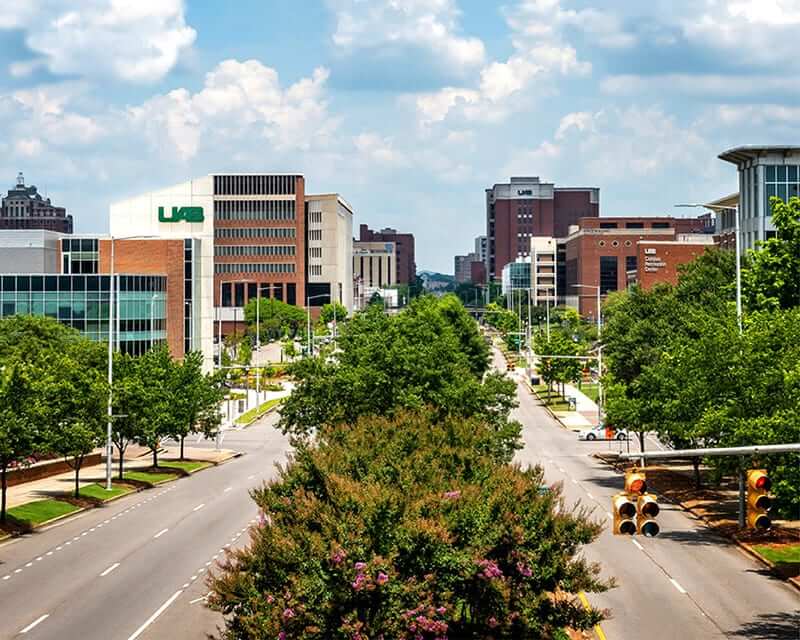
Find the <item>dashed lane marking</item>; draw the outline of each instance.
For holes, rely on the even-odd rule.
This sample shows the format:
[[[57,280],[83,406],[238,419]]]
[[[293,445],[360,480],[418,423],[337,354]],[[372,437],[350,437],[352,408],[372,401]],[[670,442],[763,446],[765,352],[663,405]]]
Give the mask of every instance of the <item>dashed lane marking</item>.
[[[169,529],[168,528],[164,528],[156,534],[154,535],[154,539],[156,539],[167,533]]]
[[[687,594],[687,592],[674,578],[670,578],[670,581],[677,590],[682,594]]]
[[[632,539],[632,542],[638,549],[643,550],[643,548],[641,544],[637,541]]]
[[[153,615],[140,626],[127,640],[134,640],[140,636],[174,601],[180,596],[183,591],[182,589],[177,591],[155,611]]]
[[[102,572],[99,577],[104,577],[109,574],[121,565],[118,562],[113,564]]]
[[[21,634],[25,634],[33,629],[42,622],[49,617],[49,614],[44,614],[28,625],[19,632]]]

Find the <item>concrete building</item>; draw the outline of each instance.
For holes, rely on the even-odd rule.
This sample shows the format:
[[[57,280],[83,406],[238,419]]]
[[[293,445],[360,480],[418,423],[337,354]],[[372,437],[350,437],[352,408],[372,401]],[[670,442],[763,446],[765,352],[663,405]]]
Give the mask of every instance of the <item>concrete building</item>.
[[[395,283],[400,284],[409,284],[415,281],[416,277],[415,248],[415,240],[413,234],[407,233],[400,233],[396,230],[391,228],[384,228],[377,232],[369,229],[367,225],[361,224],[359,228],[359,242],[371,242],[394,243],[396,258],[395,263]]]
[[[367,304],[374,293],[397,285],[397,278],[396,264],[397,260],[396,245],[392,242],[365,242],[354,240],[352,253],[353,257],[354,302],[356,309],[362,309]]]
[[[486,263],[488,255],[488,241],[487,236],[482,235],[475,238],[474,247],[474,253],[478,256],[478,260],[484,263]]]
[[[454,261],[455,281],[460,284],[474,282],[473,277],[473,271],[472,264],[476,262],[480,262],[479,256],[475,253],[470,253],[465,255],[455,256]]]
[[[349,203],[338,194],[306,195],[308,274],[308,295],[313,306],[320,306],[326,302],[325,295],[346,307],[349,313],[353,311],[353,222],[353,210]]]
[[[8,191],[6,196],[2,198],[2,206],[0,206],[0,229],[41,229],[69,234],[73,232],[73,221],[72,216],[67,214],[65,208],[53,206],[49,198],[43,198],[35,185],[25,185],[23,173],[19,173],[16,182],[16,186]]]
[[[614,291],[625,289],[628,285],[628,272],[637,271],[639,264],[639,243],[644,241],[695,242],[693,236],[703,236],[698,242],[713,242],[713,236],[704,232],[706,225],[703,219],[671,218],[666,217],[638,218],[582,218],[567,238],[558,241],[564,244],[565,268],[564,296],[563,302],[579,311],[584,317],[595,320],[597,311],[597,292],[596,287],[600,287],[601,300]],[[576,287],[580,284],[587,287]]]
[[[514,291],[522,290],[526,291],[531,288],[531,258],[528,256],[518,258],[513,262],[507,263],[504,267],[501,276],[502,294],[507,297],[513,294]]]
[[[740,227],[742,252],[755,247],[757,242],[762,241],[774,236],[775,230],[771,220],[770,198],[777,196],[786,202],[791,197],[800,195],[800,146],[758,146],[754,145],[732,148],[720,154],[719,158],[736,165],[738,173],[739,189],[737,200],[740,208]],[[718,232],[722,237],[733,234],[735,227],[735,210],[718,211]]]
[[[533,237],[531,241],[531,281],[532,293],[531,300],[534,305],[557,305],[557,242],[555,238],[549,237]]]
[[[544,183],[537,177],[512,177],[509,183],[499,183],[486,190],[487,277],[491,282],[500,279],[503,267],[517,258],[530,255],[530,243],[533,236],[565,237],[571,225],[575,224],[582,218],[599,216],[599,188],[567,188],[557,187],[552,183]]]
[[[0,232],[0,273],[59,273],[59,253],[60,241],[63,236],[61,233],[43,230],[9,230]]]

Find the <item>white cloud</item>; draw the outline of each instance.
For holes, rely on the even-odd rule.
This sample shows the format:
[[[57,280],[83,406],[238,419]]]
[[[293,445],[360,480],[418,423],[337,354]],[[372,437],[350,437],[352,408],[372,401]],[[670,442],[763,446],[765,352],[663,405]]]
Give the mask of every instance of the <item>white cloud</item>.
[[[406,164],[406,158],[402,153],[394,149],[392,138],[384,137],[374,133],[363,133],[353,137],[353,144],[361,156],[371,162],[382,165],[393,166],[401,166]]]
[[[391,47],[417,47],[428,51],[447,65],[469,68],[482,65],[485,55],[484,43],[478,38],[459,36],[459,12],[454,0],[327,0],[327,5],[336,13],[336,29],[333,35],[333,42],[339,49],[347,52],[361,49]]]
[[[630,74],[608,76],[601,81],[601,91],[610,95],[638,95],[647,92],[694,95],[702,97],[715,96],[739,96],[756,95],[761,96],[772,91],[800,91],[800,77],[789,75],[727,75],[716,73],[670,73],[645,76]]]
[[[26,44],[33,54],[33,59],[12,61],[9,68],[13,76],[29,75],[37,66],[43,66],[57,75],[110,76],[126,81],[144,83],[158,81],[176,65],[182,53],[192,45],[196,37],[196,31],[185,23],[184,0],[81,0],[78,8],[73,0],[26,0],[7,4],[0,19],[0,29],[22,29]]]
[[[325,89],[328,72],[325,68],[316,68],[311,77],[302,79],[283,90],[276,71],[255,60],[244,61],[226,60],[206,75],[204,87],[195,94],[183,88],[151,98],[144,103],[130,108],[128,113],[133,126],[146,132],[152,145],[157,148],[172,147],[180,159],[187,160],[195,156],[203,145],[211,148],[220,143],[230,147],[241,141],[250,147],[253,137],[267,140],[276,150],[307,149],[323,146],[329,141],[339,122],[328,113]]]
[[[593,120],[593,115],[588,112],[575,112],[566,115],[561,118],[558,128],[554,136],[556,140],[560,140],[564,138],[570,129],[574,128],[580,131],[584,131],[592,126]]]
[[[44,147],[40,139],[36,138],[19,139],[14,145],[16,149],[22,156],[29,157],[34,157],[40,155]]]

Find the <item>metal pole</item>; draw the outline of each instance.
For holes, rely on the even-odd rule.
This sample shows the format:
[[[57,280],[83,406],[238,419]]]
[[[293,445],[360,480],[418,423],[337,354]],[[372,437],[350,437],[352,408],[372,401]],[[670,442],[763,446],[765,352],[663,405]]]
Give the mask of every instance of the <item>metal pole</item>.
[[[218,368],[222,368],[222,350],[223,350],[222,333],[222,282],[220,282],[220,289],[219,306],[217,307],[218,319]]]
[[[310,298],[307,297],[307,343],[308,353],[309,357],[312,356],[312,346],[311,331],[310,308]]]
[[[601,326],[602,328],[601,319],[601,290],[600,286],[597,286],[597,308],[596,312],[597,316],[597,325],[598,341],[601,337]]]
[[[108,347],[108,390],[107,413],[107,431],[106,454],[106,490],[112,490],[112,414],[113,392],[113,331],[114,323],[113,319],[114,313],[114,237],[110,236],[111,249],[110,268],[109,304]]]
[[[259,355],[260,347],[260,294],[261,284],[260,281],[257,285],[257,306],[256,321],[257,325],[256,334],[256,354]],[[260,407],[260,367],[258,362],[256,362],[256,407]]]
[[[631,458],[638,458],[643,456],[652,459],[689,459],[699,457],[764,455],[782,453],[800,453],[800,443],[787,443],[783,444],[742,446],[738,447],[701,448],[693,449],[671,450],[644,452],[631,454]],[[629,459],[626,454],[619,454],[619,459]]]
[[[597,404],[598,408],[598,427],[602,422],[602,354],[602,345],[598,347],[598,400]]]
[[[550,294],[546,301],[546,333],[548,344],[550,340]]]
[[[738,512],[738,522],[739,528],[745,528],[746,497],[745,499],[745,476],[743,460],[740,458],[738,473],[739,489]]]
[[[737,324],[740,335],[743,331],[742,320],[742,301],[741,278],[741,249],[740,226],[740,209],[738,203],[735,208],[735,229],[736,269],[736,304]]]

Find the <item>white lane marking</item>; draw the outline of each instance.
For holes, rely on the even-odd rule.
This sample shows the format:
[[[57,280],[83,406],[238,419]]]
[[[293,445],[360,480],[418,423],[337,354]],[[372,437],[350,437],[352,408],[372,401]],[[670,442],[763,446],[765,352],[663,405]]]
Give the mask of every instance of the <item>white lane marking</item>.
[[[609,519],[613,519],[613,516],[610,512],[606,512],[606,514]]]
[[[207,596],[203,596],[203,597],[196,598],[190,601],[189,604],[195,604],[201,601],[206,600]]]
[[[158,538],[167,532],[168,532],[169,528],[165,528],[153,536],[155,540],[156,539]]]
[[[210,560],[209,562],[206,562],[205,565],[206,566],[208,567],[209,566],[212,564]]]
[[[118,562],[113,564],[105,570],[100,574],[100,577],[103,577],[107,575],[113,571],[118,567],[121,565]]]
[[[189,587],[189,583],[185,583],[182,587],[182,589],[185,589]]]
[[[15,569],[14,573],[19,573],[23,570],[20,568],[16,569]]]
[[[108,524],[110,523],[110,519],[108,519],[104,521],[104,524]]]
[[[193,508],[194,513],[195,512],[201,509],[205,506],[205,503],[202,503]]]
[[[157,609],[155,613],[138,628],[127,640],[134,640],[140,636],[174,601],[180,596],[183,591],[182,589],[177,591],[163,604]]]
[[[22,634],[28,633],[30,631],[39,624],[49,617],[49,614],[44,614],[37,619],[33,622],[21,630],[19,633]]]
[[[574,478],[571,479],[573,484],[578,485],[578,480]]]
[[[643,550],[643,548],[641,544],[637,541],[632,539],[632,542],[638,549]]]
[[[25,566],[27,569],[27,567],[31,567],[33,563],[32,562],[28,562]]]
[[[224,489],[223,493],[227,492],[233,489],[231,488],[233,487],[226,487],[228,488]]]
[[[5,576],[4,575],[3,580],[7,580],[11,578],[11,575],[10,574]]]
[[[49,556],[53,555],[54,552],[51,550],[46,553],[47,556]]]
[[[40,556],[36,558],[36,561],[40,561],[44,558],[41,556]]]
[[[564,469],[562,467],[558,467],[559,471],[562,473],[566,473]]]
[[[588,499],[594,500],[594,496],[589,492],[587,490],[587,496],[590,498]]]
[[[255,474],[253,474],[249,476],[246,478],[249,480],[251,480],[255,478]]]
[[[673,585],[680,593],[685,594],[688,592],[673,578],[670,578],[670,580]]]
[[[190,581],[194,581],[197,577],[197,575],[193,575],[192,577],[191,575]]]
[[[56,551],[58,551],[62,550],[63,547],[62,546],[58,546],[56,549]]]
[[[66,546],[70,545],[72,541],[68,541],[65,543],[65,547]]]

